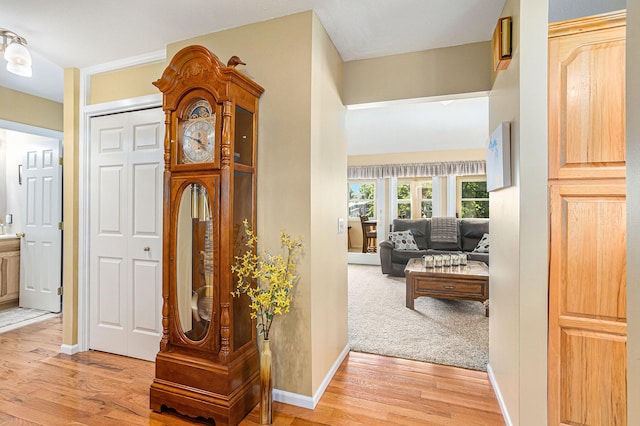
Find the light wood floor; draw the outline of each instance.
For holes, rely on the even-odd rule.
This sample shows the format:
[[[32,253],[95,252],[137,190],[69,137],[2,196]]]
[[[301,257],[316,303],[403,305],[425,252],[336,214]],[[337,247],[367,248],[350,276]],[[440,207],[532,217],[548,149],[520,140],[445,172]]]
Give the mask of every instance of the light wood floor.
[[[148,409],[149,387],[154,375],[154,363],[92,351],[69,356],[59,353],[61,338],[61,321],[59,317],[0,335],[0,425],[176,425],[211,424],[205,421],[183,417],[173,412],[154,413]],[[353,352],[345,359],[314,411],[274,402],[274,425],[505,425],[486,373]],[[256,407],[241,424],[256,425],[259,421]]]

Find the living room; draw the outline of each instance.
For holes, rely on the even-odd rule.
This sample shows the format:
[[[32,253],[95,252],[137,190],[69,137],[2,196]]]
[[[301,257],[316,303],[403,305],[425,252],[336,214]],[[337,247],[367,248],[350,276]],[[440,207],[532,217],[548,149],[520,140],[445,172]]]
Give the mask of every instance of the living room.
[[[488,98],[486,93],[477,93],[463,99],[462,95],[424,100],[377,104],[348,109],[346,119],[348,146],[349,224],[349,262],[354,263],[373,263],[376,256],[359,256],[369,250],[364,249],[360,216],[364,215],[375,221],[377,236],[375,246],[386,239],[393,220],[397,218],[411,219],[436,216],[467,217],[489,217],[489,197],[484,170],[488,130]],[[428,166],[446,163],[449,168],[443,173]]]
[[[400,250],[398,264],[391,261],[393,249],[388,250],[390,231],[412,230],[421,247],[428,235],[418,221],[433,217],[481,218],[488,223],[489,201],[485,177],[486,140],[488,132],[488,97],[485,92],[467,96],[436,97],[429,99],[358,105],[348,108],[346,116],[348,147],[348,179],[349,217],[348,221],[349,295],[349,337],[352,350],[438,363],[485,371],[488,358],[488,323],[482,303],[460,300],[419,298],[410,310],[405,307],[404,271],[408,257],[422,257],[427,251]],[[397,219],[407,220],[407,227],[392,226]],[[387,319],[382,325],[375,319],[378,315]],[[362,231],[374,232],[374,237],[368,237]],[[465,227],[461,230],[464,234],[473,231]],[[361,215],[366,216],[366,222],[361,222]],[[478,244],[479,238],[470,242]],[[488,226],[481,229],[488,232]]]

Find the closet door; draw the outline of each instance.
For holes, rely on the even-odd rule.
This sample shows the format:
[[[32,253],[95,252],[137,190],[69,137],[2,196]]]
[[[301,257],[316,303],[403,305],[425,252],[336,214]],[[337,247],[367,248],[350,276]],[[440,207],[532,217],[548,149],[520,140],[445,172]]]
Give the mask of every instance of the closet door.
[[[548,394],[548,425],[626,425],[626,237],[625,130],[625,14],[620,12],[551,24],[549,34],[549,143],[550,245]]]
[[[164,116],[160,108],[92,118],[91,125],[90,217],[89,271],[90,326],[89,347],[94,349],[153,361],[158,350],[162,329],[162,187]]]

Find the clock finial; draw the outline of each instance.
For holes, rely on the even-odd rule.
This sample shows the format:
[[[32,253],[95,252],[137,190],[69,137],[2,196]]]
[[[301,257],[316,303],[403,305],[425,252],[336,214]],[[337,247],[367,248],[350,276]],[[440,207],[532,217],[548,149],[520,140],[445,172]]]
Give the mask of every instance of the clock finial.
[[[246,65],[238,56],[234,55],[235,56],[230,57],[228,61],[227,62],[227,66],[230,67],[235,67],[238,65]]]

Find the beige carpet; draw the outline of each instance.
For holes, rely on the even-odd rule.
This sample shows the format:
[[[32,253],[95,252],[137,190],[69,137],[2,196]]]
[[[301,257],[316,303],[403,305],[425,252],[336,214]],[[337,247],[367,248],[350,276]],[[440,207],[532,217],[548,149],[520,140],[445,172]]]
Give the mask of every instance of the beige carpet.
[[[477,370],[485,371],[488,362],[489,320],[484,314],[484,306],[479,302],[439,299],[428,297],[421,297],[415,300],[415,311],[405,307],[405,278],[383,276],[379,266],[361,265],[349,265],[349,341],[351,350],[429,362]]]

